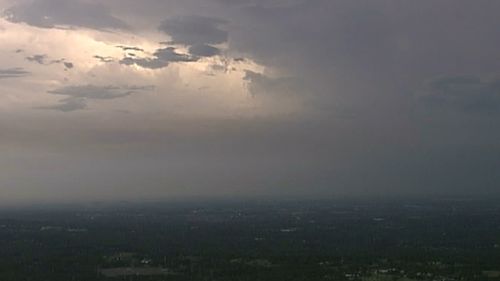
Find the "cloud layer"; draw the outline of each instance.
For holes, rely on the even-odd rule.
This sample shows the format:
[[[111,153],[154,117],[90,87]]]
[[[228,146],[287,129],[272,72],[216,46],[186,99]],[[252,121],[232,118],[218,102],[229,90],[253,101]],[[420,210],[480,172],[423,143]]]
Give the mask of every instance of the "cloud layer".
[[[83,27],[97,29],[120,29],[127,28],[127,25],[119,19],[111,15],[109,8],[101,4],[83,1],[69,0],[30,0],[26,1],[22,1],[9,8],[4,11],[4,16],[10,21],[16,23],[22,22],[34,26],[43,28],[66,27]]]
[[[495,112],[500,113],[500,80],[496,79],[491,81],[483,81],[481,78],[473,76],[454,76],[436,79],[429,83],[429,92],[424,96],[421,99],[425,105],[430,106],[437,110],[442,109],[447,109],[456,110],[468,113],[488,113]]]
[[[124,198],[184,196],[279,196],[286,194],[297,197],[360,196],[454,196],[498,194],[500,147],[500,81],[499,1],[445,0],[441,1],[343,0],[180,0],[162,1],[107,0],[0,0],[0,66],[0,156],[0,194],[11,194],[8,200],[37,199],[46,196],[55,200],[116,198],[122,193]]]

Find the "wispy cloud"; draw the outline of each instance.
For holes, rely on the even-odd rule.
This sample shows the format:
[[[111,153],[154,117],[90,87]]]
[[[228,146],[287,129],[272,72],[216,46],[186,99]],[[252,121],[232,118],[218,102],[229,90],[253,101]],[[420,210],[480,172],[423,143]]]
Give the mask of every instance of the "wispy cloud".
[[[0,79],[13,78],[17,78],[26,76],[31,74],[30,72],[25,70],[22,68],[10,68],[6,69],[0,69]]]
[[[54,59],[50,60],[48,55],[44,54],[37,54],[30,56],[26,57],[26,60],[35,63],[42,65],[62,64],[66,69],[70,69],[74,68],[74,64],[73,63],[68,61],[67,62],[65,58],[58,59]]]
[[[121,87],[117,86],[108,86],[86,85],[80,85],[76,86],[68,86],[49,91],[47,92],[54,95],[66,96],[65,98],[60,100],[60,104],[41,107],[37,109],[46,109],[55,110],[63,112],[70,112],[80,110],[87,108],[88,100],[109,100],[127,97],[128,96],[134,93],[154,90],[154,86],[125,86]]]

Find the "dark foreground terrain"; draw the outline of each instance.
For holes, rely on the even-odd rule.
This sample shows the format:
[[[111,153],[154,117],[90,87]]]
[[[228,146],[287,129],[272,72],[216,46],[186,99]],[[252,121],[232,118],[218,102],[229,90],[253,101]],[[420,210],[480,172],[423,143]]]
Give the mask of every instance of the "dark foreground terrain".
[[[488,201],[433,200],[417,202],[335,202],[227,203],[174,203],[93,205],[51,208],[34,207],[0,210],[0,280],[64,281],[123,280],[355,280],[500,280],[500,202]]]

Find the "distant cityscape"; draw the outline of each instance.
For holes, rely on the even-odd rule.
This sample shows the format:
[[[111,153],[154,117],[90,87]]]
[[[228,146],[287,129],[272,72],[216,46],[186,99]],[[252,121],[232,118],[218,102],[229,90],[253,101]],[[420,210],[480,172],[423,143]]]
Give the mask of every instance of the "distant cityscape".
[[[411,203],[391,202],[267,202],[242,204],[229,202],[130,204],[124,203],[111,206],[85,206],[69,208],[41,208],[6,210],[0,211],[0,280],[75,280],[295,280],[402,280],[450,281],[455,280],[500,280],[500,206],[494,202],[462,201],[436,201],[410,202]]]

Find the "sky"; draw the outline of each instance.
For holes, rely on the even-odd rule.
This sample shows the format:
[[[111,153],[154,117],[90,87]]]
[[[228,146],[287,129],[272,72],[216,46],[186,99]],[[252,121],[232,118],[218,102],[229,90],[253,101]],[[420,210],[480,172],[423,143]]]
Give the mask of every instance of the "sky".
[[[440,0],[434,1],[390,0],[111,0],[0,0],[0,203],[114,200],[150,200],[180,198],[340,198],[348,196],[500,196],[500,32],[499,1]]]

